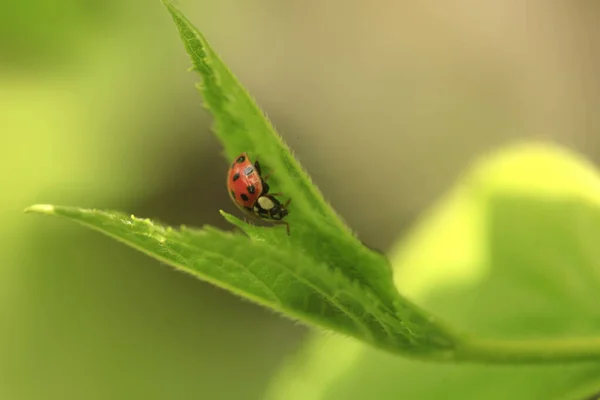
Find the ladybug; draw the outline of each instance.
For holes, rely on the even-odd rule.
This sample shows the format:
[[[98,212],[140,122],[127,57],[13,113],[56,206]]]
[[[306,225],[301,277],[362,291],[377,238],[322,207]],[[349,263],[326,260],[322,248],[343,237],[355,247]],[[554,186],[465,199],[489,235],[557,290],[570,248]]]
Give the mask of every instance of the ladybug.
[[[282,219],[290,213],[287,207],[291,201],[291,198],[283,205],[276,197],[282,193],[269,194],[269,186],[266,182],[270,174],[263,177],[260,165],[258,161],[252,163],[245,151],[235,159],[229,168],[227,180],[227,188],[232,201],[242,210],[246,213],[256,218],[286,225],[287,232],[289,236],[289,224]]]

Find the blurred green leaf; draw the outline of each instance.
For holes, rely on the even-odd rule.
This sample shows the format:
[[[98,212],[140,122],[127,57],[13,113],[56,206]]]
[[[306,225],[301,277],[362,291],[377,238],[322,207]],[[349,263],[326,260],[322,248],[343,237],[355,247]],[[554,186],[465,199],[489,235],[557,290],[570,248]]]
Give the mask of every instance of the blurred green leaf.
[[[99,30],[103,31],[107,25],[114,21],[120,6],[119,2],[108,0],[100,3],[88,0],[63,0],[58,3],[54,3],[41,0],[33,0],[26,2],[3,2],[0,6],[0,48],[2,48],[2,58],[0,58],[0,66],[9,67],[15,70],[36,70],[45,71],[59,66],[64,67],[64,62],[70,62],[80,56],[86,47]],[[72,35],[74,31],[78,31],[78,35]]]
[[[500,152],[497,156],[484,159],[426,216],[406,240],[401,242],[392,254],[398,288],[415,301],[480,335],[512,339],[555,338],[558,347],[572,338],[594,338],[600,334],[600,250],[597,244],[600,233],[600,180],[594,167],[579,157],[554,146],[538,145],[523,145]],[[582,364],[508,367],[490,366],[423,364],[377,352],[354,341],[335,338],[317,337],[282,372],[270,388],[268,399],[363,399],[376,391],[379,399],[417,398],[577,400],[600,391],[600,363],[596,361]],[[344,354],[345,363],[333,359],[336,354]],[[328,379],[323,379],[323,371],[327,371]]]

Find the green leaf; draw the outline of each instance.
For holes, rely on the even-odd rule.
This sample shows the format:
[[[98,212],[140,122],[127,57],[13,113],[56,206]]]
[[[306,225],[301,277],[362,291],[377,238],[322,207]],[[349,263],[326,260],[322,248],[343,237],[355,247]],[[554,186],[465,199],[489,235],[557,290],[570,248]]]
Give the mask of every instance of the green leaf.
[[[441,315],[479,335],[504,339],[554,338],[556,347],[549,346],[548,351],[558,350],[572,340],[597,341],[600,334],[600,309],[598,299],[600,291],[600,176],[591,164],[580,157],[553,146],[530,144],[507,149],[493,157],[484,159],[433,209],[427,214],[411,234],[390,254],[395,266],[397,287],[412,299]],[[267,398],[272,400],[319,399],[362,399],[377,391],[380,400],[404,398],[433,399],[445,398],[476,399],[511,399],[580,400],[600,391],[600,361],[572,365],[514,366],[439,365],[419,363],[374,351],[353,340],[315,336],[273,383]]]
[[[389,308],[398,297],[392,282],[391,268],[384,257],[364,247],[325,200],[266,117],[247,91],[225,65],[200,32],[169,1],[163,1],[174,21],[193,64],[193,68],[202,78],[202,83],[198,85],[207,107],[215,119],[214,132],[224,145],[227,164],[242,152],[248,152],[254,159],[258,158],[265,169],[275,172],[270,176],[269,184],[274,192],[280,192],[292,199],[289,216],[285,218],[290,223],[292,234],[290,238],[284,237],[284,229],[276,229],[277,235],[266,229],[257,230],[253,233],[275,244],[290,242],[302,248],[309,247],[321,262],[338,267],[340,272],[352,280],[357,280],[378,294]],[[246,225],[239,225],[242,230],[246,231]]]
[[[284,229],[259,227],[247,224],[232,216],[223,214],[225,218],[246,234],[230,234],[208,227],[199,230],[174,229],[114,212],[42,205],[30,207],[30,211],[62,216],[96,229],[181,270],[298,320],[358,338],[377,347],[400,353],[430,358],[451,359],[459,339],[433,317],[405,299],[398,293],[393,283],[391,268],[385,256],[364,246],[352,233],[327,203],[248,93],[215,53],[201,34],[176,8],[165,2],[196,70],[202,77],[200,89],[207,107],[215,118],[215,133],[224,144],[227,164],[242,151],[260,159],[264,169],[275,172],[269,182],[273,192],[283,192],[293,200],[288,219],[292,234],[287,236]]]
[[[330,271],[335,282],[346,282],[348,287],[359,287],[363,295],[355,301],[364,301],[367,307],[376,304],[380,315],[385,315],[388,320],[385,327],[363,331],[363,337],[368,337],[371,342],[383,344],[412,353],[444,351],[454,346],[455,337],[437,323],[434,319],[400,296],[394,286],[391,267],[383,255],[366,247],[356,238],[326,201],[292,154],[290,150],[246,90],[226,66],[197,28],[168,1],[163,1],[173,19],[193,64],[193,69],[202,77],[202,83],[198,86],[207,107],[215,119],[214,132],[223,144],[228,163],[242,152],[248,152],[254,159],[259,158],[264,169],[275,172],[271,176],[269,184],[274,192],[281,192],[293,200],[290,206],[290,215],[286,218],[291,228],[291,236],[286,236],[283,229],[267,229],[250,226],[229,215],[226,219],[252,237],[254,242],[261,241],[285,250],[292,254],[301,254],[310,259],[309,265],[318,265]],[[395,325],[392,332],[387,324]],[[347,293],[345,288],[339,293]]]
[[[200,230],[184,228],[178,230],[162,226],[147,219],[141,219],[116,212],[111,212],[45,205],[31,206],[27,211],[60,216],[80,223],[110,236],[182,271],[258,303],[315,326],[326,328],[352,336],[388,350],[435,354],[452,343],[435,331],[427,332],[430,322],[414,319],[400,320],[403,310],[390,310],[376,295],[358,282],[351,281],[337,270],[321,263],[285,244],[275,246],[263,240],[251,240],[243,234],[224,232],[208,226]],[[237,222],[234,218],[224,213],[227,219]],[[250,227],[249,231],[256,231],[260,228]]]
[[[275,172],[270,179],[274,187],[293,198],[294,213],[308,219],[315,219],[331,225],[338,235],[349,235],[349,230],[330,206],[326,203],[317,187],[313,185],[309,177],[291,153],[289,148],[275,130],[270,122],[247,91],[221,60],[198,29],[194,27],[188,19],[168,1],[163,2],[172,16],[181,36],[186,49],[191,58],[194,70],[199,73],[203,80],[198,86],[207,107],[215,118],[214,132],[224,145],[227,163],[243,152],[248,152],[254,158],[258,158]]]
[[[216,121],[216,133],[225,146],[228,160],[242,151],[257,153],[264,165],[277,171],[270,182],[275,191],[284,191],[295,200],[289,217],[292,233],[289,237],[283,230],[249,225],[230,215],[222,215],[246,234],[231,234],[207,227],[200,230],[174,229],[114,212],[51,206],[34,206],[28,210],[66,217],[100,231],[195,276],[301,321],[340,332],[391,352],[432,360],[510,363],[534,362],[579,361],[600,358],[600,340],[520,341],[508,342],[459,334],[400,295],[394,285],[392,270],[385,256],[364,246],[347,228],[327,203],[246,91],[225,66],[196,28],[173,6],[165,1],[196,69],[204,79],[201,91]]]

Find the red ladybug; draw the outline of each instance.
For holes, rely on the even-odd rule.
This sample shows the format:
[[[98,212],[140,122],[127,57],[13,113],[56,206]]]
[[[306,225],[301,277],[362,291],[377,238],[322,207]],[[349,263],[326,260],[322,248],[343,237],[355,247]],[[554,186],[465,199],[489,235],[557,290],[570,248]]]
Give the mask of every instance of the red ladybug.
[[[263,177],[260,165],[258,161],[253,164],[246,153],[242,153],[233,162],[228,172],[227,185],[229,194],[234,203],[241,209],[248,214],[261,219],[277,223],[285,224],[289,236],[289,223],[281,220],[290,213],[287,207],[291,201],[291,198],[283,205],[275,196],[281,195],[281,193],[269,194],[269,187],[266,181],[270,175]]]

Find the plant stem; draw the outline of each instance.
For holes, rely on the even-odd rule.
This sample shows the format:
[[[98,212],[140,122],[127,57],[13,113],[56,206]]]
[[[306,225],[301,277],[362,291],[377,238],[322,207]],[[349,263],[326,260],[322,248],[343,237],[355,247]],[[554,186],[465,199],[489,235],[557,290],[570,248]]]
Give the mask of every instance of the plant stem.
[[[600,338],[595,338],[540,340],[503,340],[468,338],[456,350],[453,361],[462,362],[469,362],[489,364],[546,364],[555,363],[600,361]]]

